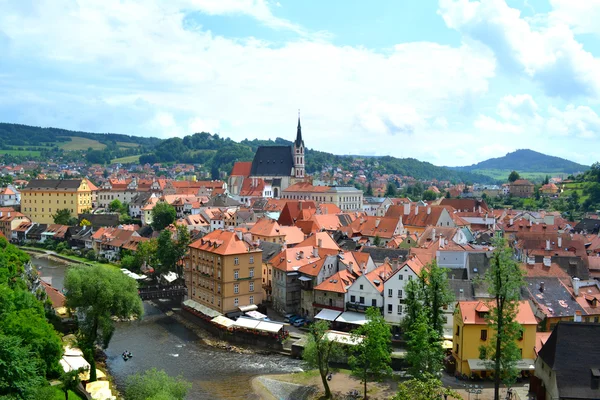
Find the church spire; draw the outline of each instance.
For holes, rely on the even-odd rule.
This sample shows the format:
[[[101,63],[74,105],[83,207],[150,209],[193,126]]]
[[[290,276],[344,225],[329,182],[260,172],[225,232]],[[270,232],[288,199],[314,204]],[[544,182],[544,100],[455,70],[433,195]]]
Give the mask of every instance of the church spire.
[[[299,148],[301,144],[302,146],[304,145],[302,137],[301,129],[300,116],[300,110],[298,110],[298,117],[297,136],[295,141],[295,145],[298,149]]]

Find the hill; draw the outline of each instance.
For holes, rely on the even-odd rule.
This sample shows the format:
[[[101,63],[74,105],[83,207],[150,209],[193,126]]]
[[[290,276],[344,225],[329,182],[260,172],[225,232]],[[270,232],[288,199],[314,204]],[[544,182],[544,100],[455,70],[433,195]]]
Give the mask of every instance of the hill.
[[[451,168],[457,170],[475,172],[493,176],[493,174],[499,171],[510,171],[515,170],[523,175],[532,174],[572,174],[588,170],[589,166],[582,165],[559,157],[551,156],[527,149],[519,149],[502,157],[492,158],[470,166],[458,167]]]

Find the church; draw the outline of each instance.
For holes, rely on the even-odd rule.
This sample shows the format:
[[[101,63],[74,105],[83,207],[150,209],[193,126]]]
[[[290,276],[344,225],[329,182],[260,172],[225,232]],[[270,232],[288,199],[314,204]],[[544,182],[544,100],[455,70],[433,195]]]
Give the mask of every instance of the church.
[[[302,137],[300,118],[298,115],[297,136],[292,146],[262,146],[258,148],[252,162],[236,162],[233,167],[229,178],[228,187],[231,194],[239,197],[243,203],[249,204],[253,198],[264,197],[280,198],[284,190],[295,183],[303,181],[305,177],[305,146]]]

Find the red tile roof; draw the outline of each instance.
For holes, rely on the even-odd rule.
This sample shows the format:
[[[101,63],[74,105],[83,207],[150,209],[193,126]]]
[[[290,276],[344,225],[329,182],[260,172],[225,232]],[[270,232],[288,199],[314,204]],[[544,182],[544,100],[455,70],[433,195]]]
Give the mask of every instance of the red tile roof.
[[[190,244],[190,248],[201,250],[221,255],[227,255],[244,254],[250,252],[261,252],[261,250],[255,247],[244,240],[239,238],[236,232],[233,232],[221,230],[216,230]]]
[[[485,317],[477,313],[485,312],[491,308],[496,307],[491,299],[489,302],[479,301],[459,301],[458,306],[461,316],[463,319],[464,324],[475,324],[482,325],[487,324]],[[523,325],[537,325],[537,321],[529,303],[530,302],[526,301],[520,301],[519,304],[516,319],[517,322]]]
[[[251,170],[252,162],[235,162],[234,164],[230,175],[233,176],[241,176],[246,177],[246,178],[250,176]]]

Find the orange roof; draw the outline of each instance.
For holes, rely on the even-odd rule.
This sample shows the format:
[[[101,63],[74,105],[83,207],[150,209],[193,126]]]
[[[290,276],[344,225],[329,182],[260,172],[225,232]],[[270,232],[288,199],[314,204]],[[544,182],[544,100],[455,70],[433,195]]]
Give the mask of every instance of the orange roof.
[[[362,217],[355,220],[347,227],[340,228],[341,231],[345,233],[350,237],[358,235],[373,237],[378,236],[382,238],[388,238],[390,239],[394,236],[396,228],[400,222],[398,218],[388,217],[382,217],[369,216],[365,217]]]
[[[337,214],[342,212],[340,208],[336,205],[332,203],[322,203],[318,205],[318,208],[321,214]]]
[[[335,274],[330,277],[326,279],[314,288],[314,290],[326,291],[330,292],[341,293],[346,293],[348,287],[357,279],[353,274],[346,270],[341,270]]]
[[[276,256],[272,258],[271,262],[274,268],[287,272],[297,271],[302,266],[316,262],[321,259],[321,252],[319,252],[319,257],[313,257],[313,247],[309,246],[297,246],[293,248],[285,248]]]
[[[265,217],[266,218],[260,218],[249,231],[254,235],[262,236],[267,237],[278,237],[284,235],[281,231],[280,226],[277,221],[273,220],[269,218]]]
[[[190,248],[201,250],[222,255],[231,255],[248,253],[249,251],[256,252],[261,252],[262,250],[256,248],[244,240],[239,238],[236,232],[233,232],[221,230],[216,230],[190,244]]]
[[[230,175],[233,176],[238,176],[249,177],[251,172],[251,170],[252,162],[235,162],[234,164]]]
[[[553,333],[551,332],[536,332],[536,337],[534,349],[536,354],[537,355],[540,350],[546,342],[551,334]]]
[[[12,195],[16,194],[11,188],[7,187],[0,190],[0,195]]]
[[[311,220],[315,222],[319,230],[325,230],[334,231],[339,229],[343,226],[338,215],[332,214],[316,214],[311,217]]]
[[[379,292],[383,292],[384,287],[383,282],[394,272],[392,267],[389,263],[385,263],[365,275],[366,278],[376,287]]]
[[[55,308],[64,307],[66,302],[65,296],[60,291],[49,284],[42,280],[41,284],[48,297],[52,304],[52,307]]]
[[[492,301],[485,303],[482,301],[459,301],[458,306],[460,314],[463,319],[464,324],[476,324],[480,325],[487,324],[485,316],[477,313],[484,313],[489,311],[490,307],[492,308],[496,307]],[[518,310],[517,312],[516,321],[522,325],[537,325],[537,321],[528,301],[524,300],[519,302]]]
[[[285,236],[285,240],[288,245],[295,245],[301,243],[305,238],[305,236],[301,229],[295,226],[280,226],[280,232]]]
[[[89,179],[85,178],[84,180],[86,181],[87,185],[91,191],[98,191],[98,187],[92,183]]]
[[[254,197],[262,197],[265,185],[264,180],[260,178],[245,178],[243,181],[242,186],[240,190],[239,196]]]
[[[307,238],[298,245],[301,246],[309,246],[335,250],[341,250],[337,244],[327,232],[317,232]]]
[[[308,182],[299,182],[290,186],[283,190],[283,192],[315,192],[324,193],[330,190],[330,186],[314,186]]]
[[[566,278],[570,278],[569,274],[565,271],[556,263],[551,263],[550,267],[546,267],[543,263],[536,263],[532,265],[528,264],[521,264],[521,270],[524,271],[527,277],[549,277]]]

